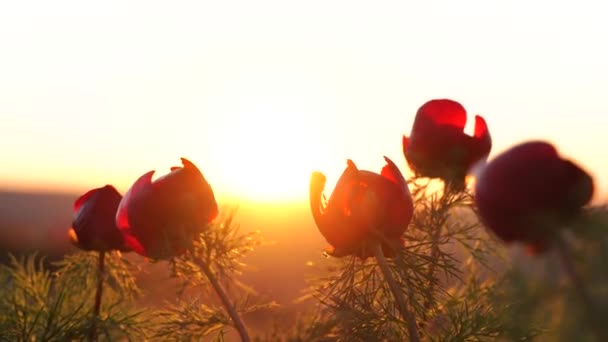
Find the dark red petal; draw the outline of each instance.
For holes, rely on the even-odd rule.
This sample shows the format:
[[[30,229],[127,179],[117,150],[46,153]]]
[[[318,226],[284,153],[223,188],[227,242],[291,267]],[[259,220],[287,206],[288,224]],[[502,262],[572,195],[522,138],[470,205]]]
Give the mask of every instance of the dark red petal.
[[[94,195],[103,191],[103,192],[108,191],[114,192],[118,194],[118,191],[111,185],[108,184],[104,186],[103,187],[90,190],[78,198],[74,203],[74,211],[78,211],[83,204],[90,199]]]
[[[330,245],[325,251],[329,254],[336,257],[354,255],[363,259],[372,256],[372,251],[367,244],[372,241],[372,229],[386,238],[400,242],[401,235],[408,225],[413,209],[413,205],[406,181],[398,168],[390,159],[385,157],[386,165],[380,174],[364,170],[358,170],[352,160],[347,160],[347,167],[340,178],[324,212],[320,212],[322,188],[325,184],[325,177],[318,172],[311,177],[311,205],[320,231]],[[384,245],[385,254],[390,254]]]
[[[397,167],[389,158],[385,157],[387,164],[382,171],[382,175],[386,177],[385,170],[391,170],[390,172],[393,178],[397,178],[398,191],[390,191],[391,196],[387,200],[387,215],[385,223],[385,235],[393,237],[397,237],[401,236],[408,226],[413,214],[413,202],[409,188],[405,179]]]
[[[101,189],[93,189],[91,190],[90,190],[81,196],[74,202],[74,206],[73,207],[75,212],[79,210],[82,205],[100,190]]]
[[[356,201],[356,197],[358,194],[359,183],[358,170],[353,162],[348,159],[347,167],[339,179],[333,192],[330,197],[326,207],[317,226],[319,230],[326,240],[335,248],[341,250],[352,248],[361,241],[363,233],[363,229],[368,227],[362,227],[356,214],[356,209],[351,207]],[[318,192],[314,196],[318,197]]]
[[[171,171],[179,171],[177,170],[185,169],[196,170],[196,172],[200,173],[199,169],[198,169],[194,163],[183,157],[179,159],[182,161],[182,166],[173,166],[171,167]]]
[[[356,166],[352,160],[348,159],[347,162],[347,167],[339,179],[332,194],[331,195],[328,202],[328,210],[339,210],[343,212],[349,210],[349,201],[353,183],[357,181],[357,175],[359,171]]]
[[[406,188],[407,188],[407,183],[405,179],[399,169],[396,165],[392,160],[385,156],[384,155],[385,162],[386,160],[386,164],[381,171],[381,175],[390,181]],[[408,191],[409,193],[409,188]]]
[[[187,159],[182,158],[183,167],[173,167],[172,171],[158,178],[152,183],[153,170],[139,178],[128,191],[120,205],[116,218],[117,223],[125,235],[127,230],[129,235],[139,243],[149,257],[160,258],[181,254],[189,247],[197,236],[203,231],[208,228],[208,224],[218,215],[218,207],[211,187],[197,167]]]
[[[481,116],[477,115],[475,116],[474,137],[480,138],[485,136],[490,133],[489,132],[486,121]]]
[[[184,168],[188,169],[192,169],[199,170],[194,163],[193,163],[187,159],[182,157],[180,159]]]
[[[542,141],[533,141],[518,145],[510,150],[511,158],[516,158],[520,160],[534,160],[543,158],[547,158],[558,157],[558,153],[554,146],[546,142]]]
[[[591,201],[594,193],[594,188],[593,179],[589,174],[574,163],[568,160],[563,161],[564,173],[564,185],[568,188],[565,193],[564,204],[566,210],[570,209],[577,210]]]
[[[359,171],[355,182],[351,184],[348,198],[345,207],[348,211],[351,225],[358,227],[358,231],[366,234],[372,229],[378,228],[379,222],[383,215],[387,192],[387,187],[396,187],[396,184],[373,172],[362,170]]]
[[[122,197],[114,187],[110,185],[106,185],[103,187],[91,190],[77,200],[75,204],[76,209],[72,222],[72,228],[69,232],[70,240],[78,247],[84,250],[106,251],[109,250],[123,250],[124,246],[122,237],[116,226],[115,219],[117,208]]]
[[[201,171],[200,171],[196,165],[187,159],[182,157],[181,159],[180,157],[183,167],[183,169],[189,172],[193,173],[197,175],[197,178],[200,177],[204,179],[204,178]]]
[[[449,125],[464,129],[466,123],[467,117],[466,111],[462,105],[455,101],[447,99],[438,99],[429,101],[420,107],[417,114],[430,119],[435,123],[439,125]]]
[[[155,205],[168,215],[164,217],[173,222],[181,222],[188,221],[197,222],[202,225],[210,222],[217,217],[218,213],[217,203],[211,187],[197,167],[187,159],[181,157],[183,168],[178,168],[156,180],[153,184],[155,193],[154,198]]]
[[[149,171],[149,172],[141,176],[130,188],[122,199],[117,210],[116,218],[116,222],[117,226],[121,229],[125,229],[130,228],[128,213],[130,204],[132,200],[148,189],[151,185],[153,176],[156,171]]]
[[[124,238],[125,245],[138,254],[142,255],[143,256],[147,256],[146,252],[144,248],[141,244],[134,236],[129,233],[125,233],[123,230],[123,240]]]
[[[399,237],[404,232],[408,225],[413,211],[413,202],[407,186],[396,183],[379,174],[367,171],[359,171],[359,181],[367,186],[359,190],[361,193],[357,205],[353,206],[354,217],[358,221],[364,223],[360,229],[363,234],[368,235],[371,229],[375,229],[380,233],[386,236],[395,237]]]

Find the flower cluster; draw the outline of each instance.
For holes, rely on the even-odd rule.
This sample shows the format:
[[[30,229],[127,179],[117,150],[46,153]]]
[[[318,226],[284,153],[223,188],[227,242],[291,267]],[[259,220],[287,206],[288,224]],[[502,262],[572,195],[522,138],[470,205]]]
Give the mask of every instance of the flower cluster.
[[[467,176],[475,169],[473,207],[483,225],[505,243],[521,242],[535,253],[544,252],[556,244],[559,248],[561,230],[580,218],[594,191],[593,178],[580,166],[559,154],[554,146],[544,141],[529,141],[514,146],[490,159],[492,140],[485,118],[476,115],[473,135],[465,134],[467,112],[460,103],[447,99],[435,99],[425,103],[418,109],[409,136],[403,136],[403,152],[405,160],[416,178],[423,177],[442,180],[445,185],[443,199],[456,195],[470,198],[466,185]],[[100,310],[104,265],[104,254],[111,251],[134,252],[151,259],[172,259],[194,255],[186,252],[202,249],[209,250],[210,243],[196,244],[218,214],[218,206],[212,188],[198,168],[189,160],[182,158],[182,167],[172,167],[168,174],[153,181],[154,171],[149,171],[136,180],[123,197],[111,184],[90,190],[75,201],[73,222],[68,235],[73,244],[83,250],[99,252],[98,283],[89,338],[95,341]],[[394,161],[385,156],[385,166],[378,172],[360,170],[352,160],[348,159],[344,170],[329,198],[324,197],[326,178],[322,172],[313,172],[310,179],[309,202],[315,224],[329,245],[325,250],[328,255],[339,258],[350,256],[353,262],[374,257],[407,327],[407,335],[411,341],[420,341],[415,313],[419,308],[410,302],[415,294],[410,284],[400,281],[409,278],[408,271],[400,273],[401,279],[395,279],[386,258],[394,258],[392,264],[401,269],[408,269],[403,262],[404,235],[414,215],[414,207],[421,204],[418,190],[411,187]],[[197,268],[205,275],[220,298],[243,342],[250,340],[244,324],[207,260],[196,260]],[[423,306],[423,317],[431,306],[433,285],[436,281],[433,260],[438,258],[442,224],[438,224],[432,235],[428,271],[423,284],[429,293]]]
[[[211,187],[197,167],[187,159],[182,158],[183,167],[173,167],[170,172],[152,182],[153,171],[145,173],[134,183],[123,197],[110,185],[89,191],[76,200],[74,207],[75,212],[72,227],[69,233],[70,239],[75,245],[84,250],[107,251],[113,250],[132,251],[144,256],[157,259],[164,259],[184,253],[193,243],[197,237],[218,214],[218,207]]]
[[[408,165],[417,177],[440,178],[450,188],[460,190],[465,189],[465,179],[474,166],[482,164],[475,188],[475,202],[481,221],[500,238],[506,242],[522,242],[538,252],[547,248],[559,229],[578,216],[582,209],[591,199],[593,192],[593,181],[590,175],[571,161],[562,159],[552,145],[546,142],[536,141],[520,144],[486,162],[492,147],[492,141],[486,121],[480,116],[475,116],[474,134],[470,136],[463,132],[468,117],[464,107],[458,102],[447,99],[437,99],[426,102],[418,109],[410,135],[403,137],[403,152]],[[329,254],[338,257],[354,255],[364,259],[370,256],[369,244],[382,243],[385,256],[393,256],[401,244],[401,236],[407,228],[413,213],[413,203],[406,181],[395,164],[385,156],[387,164],[380,174],[358,170],[351,160],[326,204],[322,193],[325,183],[325,176],[318,172],[312,174],[310,186],[310,202],[313,216],[320,232],[331,246],[327,248]]]
[[[106,251],[110,250],[133,251],[144,256],[161,259],[179,255],[191,247],[194,240],[219,213],[212,188],[194,163],[182,158],[183,167],[174,167],[168,174],[152,182],[154,171],[147,172],[137,180],[123,197],[110,185],[88,191],[75,202],[73,224],[69,234],[71,241],[84,250]],[[554,147],[546,142],[534,141],[518,145],[497,156],[482,167],[475,185],[475,202],[481,221],[505,242],[522,242],[539,251],[548,246],[556,230],[577,216],[581,208],[590,201],[593,193],[593,181],[590,175],[572,161],[562,159]],[[393,161],[385,156],[386,164],[380,173],[359,170],[351,159],[327,202],[324,196],[325,176],[319,172],[312,173],[310,184],[310,204],[315,223],[329,244],[326,253],[338,257],[356,255],[364,259],[372,255],[371,246],[380,243],[386,256],[393,256],[403,243],[401,238],[413,216],[413,201],[405,178]],[[486,161],[493,145],[486,120],[476,115],[474,133],[471,137],[463,132],[468,116],[461,103],[447,99],[436,99],[427,102],[418,109],[409,137],[403,136],[404,156],[413,173],[419,177],[438,178],[456,189],[464,189],[466,176],[474,166]]]

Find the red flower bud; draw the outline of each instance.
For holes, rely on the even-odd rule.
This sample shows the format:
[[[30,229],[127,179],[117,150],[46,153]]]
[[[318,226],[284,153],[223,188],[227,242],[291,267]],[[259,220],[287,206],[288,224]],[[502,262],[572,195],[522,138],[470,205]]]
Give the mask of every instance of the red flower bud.
[[[72,227],[69,231],[69,237],[72,243],[83,250],[106,251],[114,250],[129,251],[115,222],[115,218],[117,209],[122,197],[114,187],[109,185],[89,191],[77,199],[74,204],[74,216]]]
[[[591,200],[594,189],[592,177],[571,161],[562,159],[554,147],[546,142],[532,141],[515,146],[499,155],[487,164],[476,181],[475,190],[475,201],[481,221],[500,238],[506,242],[522,242],[539,252],[547,248],[559,229],[579,215],[582,207]]]
[[[316,172],[312,174],[310,186],[310,202],[313,216],[318,229],[330,245],[327,250],[329,254],[338,257],[354,254],[364,259],[373,255],[372,249],[367,247],[369,243],[383,242],[383,249],[386,256],[393,256],[398,248],[404,244],[401,238],[413,215],[413,202],[406,182],[398,168],[389,158],[385,157],[387,163],[380,174],[358,169],[352,161],[348,160],[346,169],[340,178],[327,204],[323,192],[326,180],[322,173]],[[380,237],[373,237],[379,233]]]
[[[218,214],[218,207],[211,187],[196,166],[186,159],[182,158],[183,167],[173,167],[169,173],[152,182],[153,171],[144,174],[132,185],[120,203],[116,219],[117,224],[124,236],[126,242],[136,253],[149,257],[159,259],[180,255],[192,246],[193,242],[199,235]]]
[[[464,130],[467,119],[467,114],[464,108],[460,103],[446,99],[430,100],[419,108],[409,137],[403,136],[403,148],[405,157],[411,169],[419,176],[433,178],[440,178],[462,188],[468,171],[475,163],[485,160],[490,153],[492,142],[485,120],[480,116],[475,116],[475,127],[473,136],[465,135]]]

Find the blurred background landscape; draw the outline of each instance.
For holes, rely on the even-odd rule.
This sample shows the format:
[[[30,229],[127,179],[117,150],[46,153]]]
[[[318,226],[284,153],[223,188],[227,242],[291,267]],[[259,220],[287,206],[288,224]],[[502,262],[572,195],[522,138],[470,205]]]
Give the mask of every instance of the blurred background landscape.
[[[327,244],[316,228],[307,202],[285,204],[254,203],[241,202],[237,204],[226,204],[222,206],[224,214],[236,209],[235,220],[243,233],[259,231],[264,243],[243,259],[247,266],[239,279],[254,290],[259,297],[271,301],[276,301],[281,309],[269,312],[270,316],[256,315],[249,320],[261,320],[260,324],[269,324],[268,319],[290,320],[295,318],[299,311],[314,306],[314,301],[302,302],[298,300],[308,286],[307,279],[321,274],[333,264],[321,253]],[[73,193],[35,192],[13,192],[2,191],[0,195],[0,261],[7,262],[7,253],[22,255],[34,252],[44,256],[50,261],[62,258],[65,254],[78,252],[77,248],[71,245],[67,238],[67,230],[71,226],[73,201],[80,195]],[[168,263],[153,264],[134,253],[125,253],[125,257],[142,266],[143,273],[139,275],[144,293],[141,304],[150,305],[160,305],[175,299],[178,286],[170,277]],[[542,272],[542,261],[527,256],[522,259],[524,267]],[[522,246],[511,246],[512,252],[521,256]],[[606,203],[601,197],[596,203]]]
[[[264,207],[249,203],[240,203],[239,205],[225,206],[225,211],[236,210],[235,220],[240,226],[243,233],[259,230],[265,243],[243,260],[248,265],[240,280],[250,286],[262,297],[275,301],[290,310],[295,310],[292,302],[302,295],[302,291],[306,286],[306,277],[313,275],[313,267],[327,259],[321,254],[326,243],[314,224],[307,204],[275,207],[268,205]],[[8,252],[20,255],[35,252],[45,256],[50,260],[57,260],[65,254],[79,251],[67,240],[67,230],[71,225],[73,203],[78,194],[55,193],[0,192],[0,250],[2,263],[8,261]],[[169,278],[169,271],[166,263],[150,264],[143,258],[132,252],[124,255],[137,263],[144,264],[142,279],[149,279],[140,284],[144,288],[146,304],[162,304],[164,300],[173,300],[176,293]]]

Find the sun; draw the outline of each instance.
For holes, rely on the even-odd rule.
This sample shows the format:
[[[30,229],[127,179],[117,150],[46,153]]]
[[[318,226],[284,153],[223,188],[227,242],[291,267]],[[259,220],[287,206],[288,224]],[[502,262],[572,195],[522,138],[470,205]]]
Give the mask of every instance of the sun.
[[[278,202],[282,203],[307,200],[308,196],[308,189],[310,176],[319,160],[325,159],[323,155],[326,150],[321,139],[315,139],[315,124],[307,115],[266,110],[262,112],[253,113],[249,112],[235,118],[229,130],[225,130],[213,156],[217,171],[218,190],[235,199],[256,202]]]
[[[205,127],[205,134],[199,134],[194,145],[200,147],[195,153],[200,160],[204,160],[213,182],[219,193],[224,193],[235,199],[259,202],[283,202],[307,200],[310,174],[329,160],[343,144],[336,115],[336,106],[332,91],[304,72],[274,72],[262,71],[225,75],[223,83],[210,88],[206,94],[204,112],[198,127],[186,128],[194,134],[201,127]]]
[[[263,202],[285,202],[305,199],[308,195],[308,182],[312,169],[306,154],[303,146],[290,139],[281,132],[262,131],[258,133],[243,134],[236,140],[234,144],[223,149],[224,159],[222,171],[223,189],[232,197],[248,201]]]

